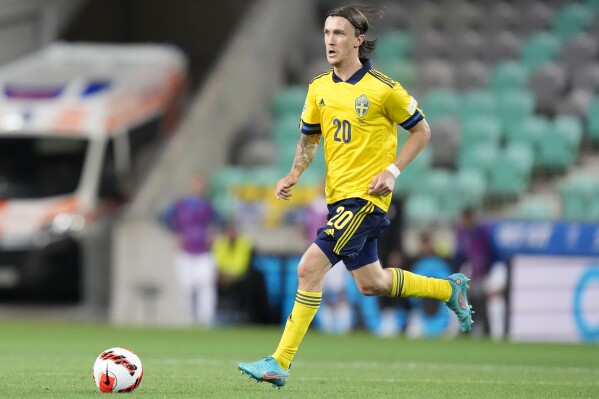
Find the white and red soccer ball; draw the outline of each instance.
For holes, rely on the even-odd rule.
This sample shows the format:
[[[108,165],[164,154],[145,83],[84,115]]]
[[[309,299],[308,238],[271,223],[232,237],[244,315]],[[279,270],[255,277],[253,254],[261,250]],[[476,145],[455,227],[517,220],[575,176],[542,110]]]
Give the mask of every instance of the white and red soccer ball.
[[[143,377],[143,370],[140,358],[135,353],[125,348],[115,347],[103,351],[97,358],[93,367],[93,378],[99,390],[106,393],[117,392],[130,392],[136,389],[140,384]]]

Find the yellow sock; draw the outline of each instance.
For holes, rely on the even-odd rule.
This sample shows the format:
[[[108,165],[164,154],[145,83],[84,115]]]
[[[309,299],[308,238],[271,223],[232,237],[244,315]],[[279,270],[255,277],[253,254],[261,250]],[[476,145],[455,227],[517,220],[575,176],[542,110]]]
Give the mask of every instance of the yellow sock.
[[[293,309],[287,320],[285,328],[279,344],[273,356],[273,357],[284,370],[288,369],[290,364],[298,349],[300,343],[304,336],[320,305],[321,301],[322,293],[316,293],[303,291],[298,289]]]
[[[391,268],[393,283],[390,297],[416,297],[431,298],[441,300],[447,303],[452,293],[452,287],[448,280],[426,277],[396,268]]]

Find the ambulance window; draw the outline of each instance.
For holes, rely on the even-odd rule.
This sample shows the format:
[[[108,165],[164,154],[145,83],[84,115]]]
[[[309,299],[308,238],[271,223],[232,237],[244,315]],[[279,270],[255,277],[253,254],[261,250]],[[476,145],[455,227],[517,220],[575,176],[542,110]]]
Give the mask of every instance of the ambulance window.
[[[115,160],[114,139],[111,139],[106,146],[102,171],[99,189],[99,197],[107,199],[120,199],[121,195],[118,178],[118,174],[116,169]]]
[[[74,138],[57,138],[30,136],[16,136],[0,137],[0,199],[21,198],[37,198],[69,194],[75,191],[79,185],[88,143],[86,139]]]

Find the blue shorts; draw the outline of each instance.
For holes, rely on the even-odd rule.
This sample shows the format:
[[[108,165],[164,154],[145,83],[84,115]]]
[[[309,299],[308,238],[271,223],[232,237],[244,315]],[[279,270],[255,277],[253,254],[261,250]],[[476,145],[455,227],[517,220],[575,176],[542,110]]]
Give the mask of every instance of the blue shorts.
[[[386,213],[371,202],[360,198],[350,198],[328,205],[329,212],[327,225],[319,228],[315,242],[326,255],[333,265],[342,260],[348,270],[354,270],[378,260],[377,239],[381,232],[389,226],[390,222],[386,217]]]

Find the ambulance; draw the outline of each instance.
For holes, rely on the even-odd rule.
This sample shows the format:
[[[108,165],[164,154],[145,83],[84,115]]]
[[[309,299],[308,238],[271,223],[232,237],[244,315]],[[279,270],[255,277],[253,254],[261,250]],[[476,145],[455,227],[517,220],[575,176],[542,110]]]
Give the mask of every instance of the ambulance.
[[[110,276],[110,227],[118,212],[134,193],[176,125],[186,93],[187,60],[184,54],[174,46],[158,44],[102,44],[57,42],[24,58],[0,68],[0,303],[13,301],[76,302],[83,298],[86,290],[92,290],[97,276]]]

